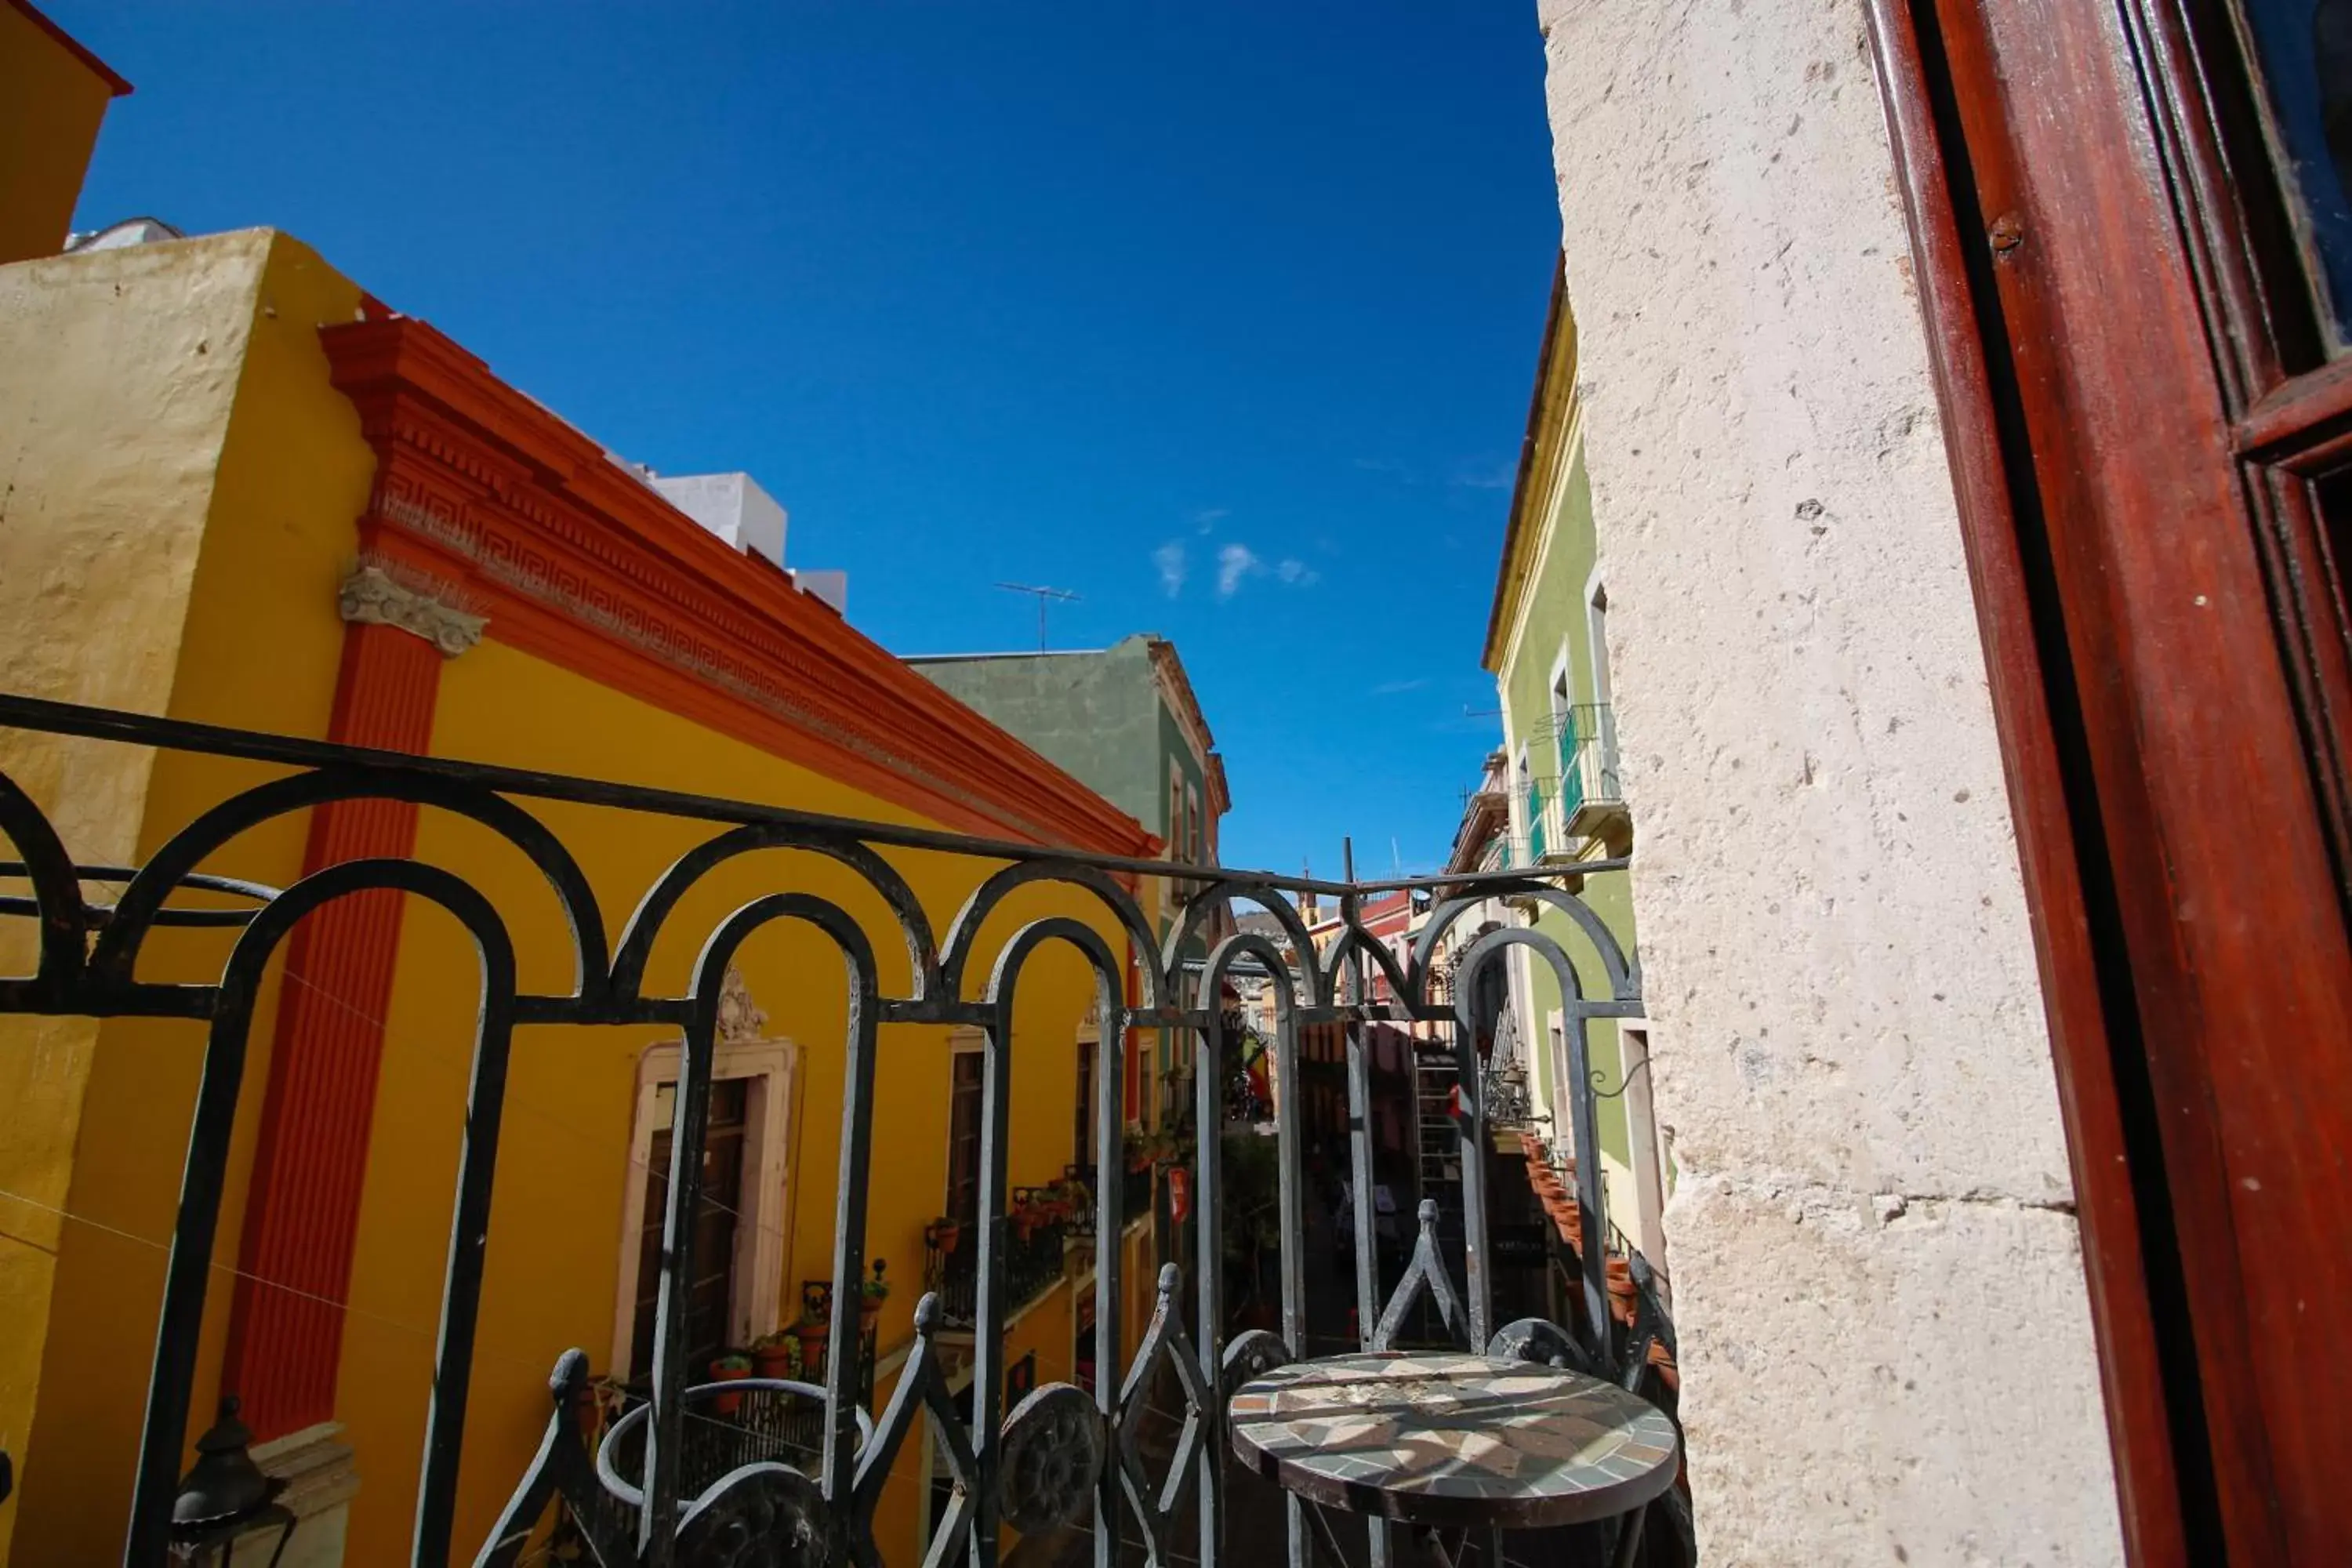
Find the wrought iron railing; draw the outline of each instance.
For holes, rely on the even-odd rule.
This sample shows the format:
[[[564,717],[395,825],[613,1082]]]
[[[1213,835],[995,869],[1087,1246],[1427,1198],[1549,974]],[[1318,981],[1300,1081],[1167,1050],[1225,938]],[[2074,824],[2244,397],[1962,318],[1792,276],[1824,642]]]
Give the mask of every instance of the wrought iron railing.
[[[1588,805],[1614,805],[1622,801],[1619,780],[1613,715],[1607,704],[1583,704],[1566,710],[1558,723],[1556,735],[1559,780],[1557,803],[1562,827],[1574,824],[1578,813]]]
[[[1225,1561],[1223,1394],[1236,1376],[1290,1358],[1305,1335],[1307,1183],[1299,1095],[1277,1105],[1279,1331],[1224,1334],[1219,1139],[1203,1138],[1192,1161],[1191,1277],[1163,1266],[1150,1328],[1137,1346],[1122,1341],[1121,1227],[1150,1193],[1129,1179],[1096,1184],[1095,1391],[1054,1384],[1004,1411],[1004,1330],[1029,1274],[1009,1216],[1007,1119],[1013,1002],[1029,958],[1048,942],[1071,947],[1094,971],[1103,1040],[1139,1028],[1191,1031],[1213,1065],[1239,1048],[1213,1003],[1236,964],[1262,965],[1275,989],[1276,1079],[1297,1084],[1300,1026],[1397,1017],[1449,1026],[1455,1044],[1465,1250],[1443,1258],[1430,1204],[1409,1271],[1392,1293],[1381,1289],[1369,1119],[1350,1117],[1354,1309],[1367,1347],[1381,1348],[1428,1301],[1455,1343],[1636,1379],[1611,1332],[1602,1247],[1583,1248],[1570,1323],[1494,1323],[1485,1154],[1489,1143],[1471,1001],[1501,989],[1472,983],[1516,945],[1552,966],[1563,998],[1576,1148],[1599,1148],[1586,1037],[1590,1019],[1640,1016],[1638,980],[1616,938],[1581,901],[1539,876],[1451,877],[1411,952],[1396,955],[1360,923],[1366,893],[1421,883],[1346,884],[1181,867],[1202,885],[1161,943],[1127,884],[1171,868],[480,763],[373,752],[0,695],[0,728],[238,759],[278,773],[201,813],[133,868],[79,863],[32,795],[0,773],[0,829],[20,859],[0,868],[30,890],[0,897],[0,911],[38,922],[35,972],[0,980],[0,1014],[198,1018],[209,1026],[163,1294],[124,1562],[152,1568],[165,1561],[249,1031],[268,966],[299,921],[335,899],[387,889],[438,907],[467,928],[478,953],[481,999],[411,1553],[431,1568],[475,1548],[452,1538],[486,1251],[500,1246],[489,1208],[509,1045],[516,1026],[668,1026],[683,1035],[648,1404],[593,1455],[575,1411],[589,1376],[580,1351],[561,1358],[545,1438],[477,1562],[511,1566],[560,1494],[572,1505],[594,1561],[651,1568],[703,1561],[733,1531],[790,1544],[761,1560],[877,1563],[874,1515],[893,1461],[926,1414],[955,1487],[932,1534],[931,1561],[995,1562],[1001,1532],[1085,1524],[1106,1568],[1127,1538],[1163,1563],[1181,1538],[1204,1568]],[[915,1309],[915,1339],[880,1415],[862,1411],[856,1292],[834,1293],[824,1377],[790,1392],[822,1407],[820,1430],[709,1479],[689,1428],[740,1384],[688,1387],[686,1312],[722,982],[742,942],[775,921],[812,926],[841,952],[849,977],[832,1279],[863,1279],[877,1039],[897,1026],[971,1026],[984,1037],[979,1215],[962,1240],[972,1259],[970,1413],[950,1398],[939,1341],[950,1304],[936,1287]],[[400,801],[467,818],[527,857],[568,918],[575,978],[563,991],[523,989],[505,915],[483,890],[423,859],[366,859],[329,866],[281,891],[236,884],[252,908],[188,908],[185,889],[227,886],[196,869],[243,833],[329,802]],[[909,959],[910,984],[886,991],[869,931],[836,901],[781,888],[740,906],[704,935],[690,984],[675,995],[647,986],[647,957],[687,894],[720,865],[780,846],[828,857],[879,898]],[[711,836],[644,889],[614,942],[600,894],[534,807],[561,803],[570,823],[593,806],[709,823]],[[1488,931],[1462,952],[1447,1005],[1430,1001],[1429,957],[1458,919],[1498,893],[1559,909],[1602,984],[1589,996],[1568,952],[1531,927]],[[155,930],[181,923],[239,928],[218,980],[184,984],[142,978],[139,953]],[[1040,918],[983,948],[982,927],[1016,889],[1049,882],[1095,900],[1127,931],[1131,957],[1076,919]],[[906,849],[966,858],[975,889],[942,934],[885,852]],[[1217,942],[1196,983],[1178,960],[1195,932],[1235,902],[1273,913],[1287,942],[1243,931]],[[1159,1477],[1148,1476],[1138,1434],[1158,1386],[1178,1390],[1182,1436]],[[1121,1146],[1124,1052],[1104,1050],[1093,1085],[1097,1147]],[[1319,954],[1293,901],[1302,889],[1337,900],[1347,931]],[[1597,1158],[1577,1171],[1584,1236],[1609,1234]],[[1373,1080],[1360,1029],[1346,1027],[1350,1102],[1369,1106]],[[1194,1075],[1195,1125],[1219,1126],[1224,1072]],[[1303,1505],[1287,1498],[1290,1563],[1307,1552]],[[1391,1001],[1366,1005],[1366,973],[1381,974]],[[1569,868],[1580,877],[1622,870],[1612,859]],[[84,889],[112,886],[111,904],[86,903]]]
[[[1021,1311],[1055,1289],[1065,1279],[1069,1227],[1065,1220],[1022,1222],[1019,1198],[1008,1217],[1004,1261],[1009,1315]],[[943,1250],[938,1239],[927,1239],[926,1289],[937,1294],[940,1308],[939,1325],[943,1331],[971,1332],[979,1321],[981,1248],[968,1234],[950,1250]],[[1023,1188],[1015,1194],[1031,1194],[1034,1190]]]

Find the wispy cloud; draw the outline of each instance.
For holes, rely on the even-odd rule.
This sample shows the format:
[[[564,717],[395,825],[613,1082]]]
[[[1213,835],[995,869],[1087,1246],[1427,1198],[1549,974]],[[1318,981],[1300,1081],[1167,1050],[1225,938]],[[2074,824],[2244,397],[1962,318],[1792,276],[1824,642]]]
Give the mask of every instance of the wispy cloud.
[[[1516,465],[1509,461],[1498,459],[1481,464],[1468,464],[1456,470],[1453,482],[1458,487],[1480,489],[1503,489],[1511,488],[1517,478]]]
[[[1264,564],[1250,548],[1237,542],[1223,546],[1218,554],[1217,595],[1221,599],[1232,597],[1245,578],[1265,571]]]
[[[1153,552],[1152,560],[1164,592],[1171,598],[1178,597],[1188,577],[1188,553],[1183,542],[1171,540]]]
[[[1425,677],[1381,683],[1372,688],[1370,695],[1377,697],[1400,695],[1422,690],[1429,688],[1430,680]]]
[[[1201,509],[1194,512],[1192,518],[1198,534],[1204,536],[1213,531],[1218,522],[1230,515],[1230,509],[1223,507]]]
[[[1307,587],[1319,581],[1319,572],[1298,559],[1286,557],[1269,563],[1246,545],[1237,542],[1223,545],[1218,552],[1217,595],[1222,599],[1232,598],[1247,580],[1268,576],[1288,587]]]

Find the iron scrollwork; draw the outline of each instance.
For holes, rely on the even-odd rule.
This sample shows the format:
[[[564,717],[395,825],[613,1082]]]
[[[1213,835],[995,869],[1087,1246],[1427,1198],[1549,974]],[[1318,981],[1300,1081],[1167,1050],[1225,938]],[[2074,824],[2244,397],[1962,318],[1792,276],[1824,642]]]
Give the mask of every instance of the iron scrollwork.
[[[244,761],[282,774],[221,800],[131,868],[79,864],[31,795],[0,773],[0,834],[13,848],[0,914],[38,922],[35,972],[0,978],[0,1013],[194,1018],[209,1027],[171,1249],[125,1563],[144,1568],[163,1555],[247,1050],[266,972],[296,922],[332,900],[390,889],[440,906],[470,935],[482,989],[412,1555],[432,1568],[448,1563],[486,1253],[509,1042],[518,1026],[667,1026],[682,1035],[649,1398],[592,1454],[575,1419],[587,1363],[575,1350],[556,1365],[547,1435],[475,1563],[494,1568],[516,1563],[557,1496],[572,1500],[589,1553],[607,1567],[881,1561],[873,1529],[883,1481],[919,1421],[929,1422],[951,1486],[930,1559],[993,1563],[1000,1531],[1089,1521],[1100,1552],[1134,1524],[1154,1563],[1171,1559],[1179,1519],[1198,1498],[1200,1563],[1220,1561],[1223,1394],[1232,1378],[1277,1364],[1303,1342],[1307,1169],[1296,1095],[1276,1106],[1282,1332],[1229,1336],[1222,1308],[1220,1126],[1243,1032],[1216,1007],[1226,974],[1246,963],[1273,986],[1275,1079],[1296,1083],[1301,1026],[1393,1018],[1450,1028],[1458,1052],[1466,1269],[1457,1294],[1425,1207],[1412,1268],[1394,1300],[1377,1300],[1371,1199],[1359,1180],[1358,1314],[1381,1335],[1424,1292],[1460,1343],[1490,1338],[1483,1159],[1490,1115],[1471,1015],[1510,945],[1527,945],[1561,978],[1576,1146],[1598,1147],[1585,1025],[1640,1014],[1638,979],[1612,934],[1580,900],[1527,872],[1452,877],[1410,954],[1396,953],[1363,928],[1362,896],[1380,888],[1105,857],[488,764],[390,753],[2,695],[0,727]],[[831,1279],[862,1279],[878,1040],[886,1026],[976,1026],[985,1055],[970,1415],[949,1396],[936,1297],[918,1304],[914,1346],[878,1418],[860,1410],[856,1292],[838,1290],[828,1304],[830,1362],[811,1383],[772,1385],[822,1414],[805,1462],[761,1461],[698,1485],[686,1473],[686,1424],[736,1384],[691,1386],[684,1338],[702,1140],[732,960],[754,932],[781,922],[813,931],[837,952],[848,989]],[[1002,1419],[1003,1348],[1011,1301],[1001,1237],[1008,1210],[1006,1108],[1013,998],[1026,961],[1046,943],[1069,947],[1095,972],[1101,1039],[1139,1029],[1182,1032],[1201,1043],[1190,1311],[1177,1266],[1160,1269],[1150,1326],[1130,1355],[1121,1338],[1126,1183],[1095,1182],[1095,1363],[1107,1371],[1093,1394],[1051,1386]],[[506,918],[487,893],[448,869],[412,858],[331,865],[280,890],[198,870],[250,831],[336,801],[395,801],[469,820],[533,867],[569,932],[570,984],[549,991],[522,988]],[[856,883],[860,908],[880,907],[905,957],[905,984],[886,990],[868,924],[835,900],[782,889],[737,908],[706,935],[689,985],[674,994],[648,984],[649,958],[694,890],[723,867],[778,848],[819,856]],[[614,941],[590,879],[538,812],[549,806],[650,813],[712,828],[645,889]],[[1560,945],[1524,927],[1478,935],[1434,987],[1429,963],[1456,921],[1494,896],[1532,900],[1564,913],[1602,991],[1588,997]],[[145,978],[139,957],[155,929],[200,923],[235,931],[229,960],[210,984]],[[889,855],[899,850],[959,857],[976,869],[972,892],[941,935]],[[1126,953],[1067,915],[1032,921],[983,945],[982,930],[1017,890],[1046,883],[1092,903],[1126,936]],[[1149,1382],[1167,1374],[1181,1394],[1181,1433],[1162,1475],[1153,1476],[1139,1442]],[[1104,1049],[1094,1085],[1095,1146],[1117,1150],[1124,1125],[1123,1051]],[[1192,889],[1169,931],[1156,931],[1132,887],[1158,876]],[[1320,952],[1297,908],[1301,892],[1339,899],[1341,933]],[[1226,936],[1202,964],[1186,959],[1244,904],[1272,915],[1274,934]],[[1352,1168],[1370,1173],[1361,1053],[1351,1053]],[[1580,1198],[1606,1235],[1597,1160],[1579,1165]],[[1607,1325],[1599,1247],[1584,1259],[1591,1324]],[[1607,860],[1554,869],[1584,878],[1623,868]],[[1303,1561],[1307,1527],[1293,1510],[1291,1560]],[[1590,1364],[1609,1366],[1613,1346],[1581,1345]],[[84,888],[119,887],[111,905],[87,901]],[[1368,970],[1385,983],[1378,1005],[1363,1001]]]

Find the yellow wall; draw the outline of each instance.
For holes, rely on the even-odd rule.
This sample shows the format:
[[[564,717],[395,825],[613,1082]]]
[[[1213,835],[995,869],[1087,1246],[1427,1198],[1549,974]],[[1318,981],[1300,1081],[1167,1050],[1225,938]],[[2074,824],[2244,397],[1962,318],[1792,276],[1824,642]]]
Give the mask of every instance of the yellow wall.
[[[325,731],[342,631],[333,606],[373,468],[352,408],[330,385],[315,328],[353,314],[358,290],[293,240],[257,233],[0,268],[0,441],[14,444],[17,489],[0,552],[0,617],[39,633],[0,643],[0,686],[310,736]],[[163,1262],[204,1034],[192,1023],[121,1020],[103,1028],[10,1020],[0,1030],[52,1043],[47,1054],[0,1050],[0,1071],[44,1064],[8,1100],[55,1110],[0,1124],[0,1184],[110,1226],[53,1226],[38,1211],[0,1210],[0,1301],[11,1327],[55,1313],[47,1341],[11,1333],[0,1358],[0,1434],[20,1463],[15,1562],[102,1562],[119,1548]],[[602,1371],[612,1342],[638,1056],[660,1030],[533,1028],[517,1037],[480,1322],[457,1551],[469,1554],[528,1461],[547,1415],[545,1376],[559,1352],[577,1343]],[[343,1351],[338,1411],[361,1470],[349,1562],[403,1561],[412,1519],[474,1015],[473,959],[452,920],[412,904],[392,1009]],[[904,821],[905,813],[502,645],[493,638],[445,668],[435,744],[440,752]],[[801,1108],[790,1156],[797,1195],[781,1298],[790,1312],[802,1279],[829,1275],[845,999],[839,962],[813,932],[777,929],[755,937],[740,962],[773,1033],[802,1047]],[[899,1286],[882,1320],[885,1346],[905,1340],[919,1283],[922,1226],[943,1204],[949,1091],[944,1029],[885,1029],[868,1243]],[[133,859],[211,802],[269,771],[110,748],[17,747],[8,761],[42,799],[88,803],[66,826],[76,849]],[[1092,982],[1075,953],[1057,946],[1034,960],[1016,1017],[1012,1181],[1050,1181],[1071,1157],[1076,1035]],[[775,853],[731,868],[687,901],[656,954],[652,984],[678,987],[703,935],[729,909],[779,886],[838,896],[875,938],[887,991],[904,994],[905,960],[877,899],[816,858]],[[510,921],[527,989],[566,986],[571,968],[555,902],[521,857],[467,822],[425,813],[419,853],[473,879]],[[627,814],[537,807],[583,858],[612,938],[660,869],[712,829]],[[253,1030],[217,1258],[235,1262],[274,1018],[274,985]],[[284,886],[299,875],[305,824],[287,820],[244,837],[206,868]],[[984,868],[929,855],[898,858],[940,932]],[[1069,1375],[1069,1301],[1060,1291],[1015,1327],[1013,1355],[1036,1341],[1041,1382]],[[223,932],[160,937],[142,972],[154,978],[211,978],[229,946]],[[985,933],[989,956],[1020,921],[1052,910],[1085,916],[1123,953],[1114,924],[1084,896],[1041,889],[1017,898]],[[224,1271],[211,1290],[192,1426],[208,1423],[233,1284]],[[885,1512],[893,1558],[911,1549],[918,1510]],[[919,1498],[919,1444],[905,1454],[892,1497]]]
[[[112,85],[61,42],[15,6],[0,0],[0,263],[55,254],[62,249],[103,115],[113,94]]]
[[[548,1028],[522,1031],[513,1058],[472,1398],[460,1541],[476,1543],[527,1462],[546,1418],[545,1374],[563,1348],[579,1344],[603,1370],[614,1329],[623,1198],[643,1174],[628,1158],[639,1055],[666,1030]],[[404,932],[345,1343],[341,1409],[367,1478],[352,1516],[353,1565],[401,1560],[419,1458],[474,1008],[468,942],[453,920],[412,910]],[[905,822],[907,813],[488,640],[446,668],[435,737],[439,752]],[[782,1293],[789,1314],[803,1279],[830,1277],[847,1003],[842,967],[828,941],[805,928],[780,927],[755,935],[739,963],[773,1035],[799,1044],[801,1109],[789,1157],[796,1199]],[[950,1044],[946,1029],[889,1026],[882,1033],[866,1248],[898,1283],[881,1321],[886,1347],[907,1338],[919,1283],[923,1226],[943,1206]],[[1021,984],[1015,1020],[1011,1181],[1020,1185],[1056,1179],[1072,1155],[1077,1032],[1092,995],[1087,970],[1072,951],[1056,946],[1038,954]],[[656,991],[682,990],[704,936],[731,910],[764,892],[789,888],[839,900],[874,939],[886,992],[906,994],[906,961],[879,899],[829,860],[776,851],[725,868],[680,904],[648,977]],[[428,813],[419,853],[475,880],[509,920],[526,986],[552,989],[569,984],[569,947],[553,899],[523,858],[471,825]],[[614,938],[637,896],[709,826],[583,808],[533,807],[578,852]],[[941,933],[986,867],[928,855],[894,857]],[[1116,945],[1116,926],[1084,896],[1038,889],[992,921],[982,950],[992,954],[1021,921],[1049,911],[1081,914]],[[1057,1349],[1041,1353],[1041,1368],[1068,1362],[1066,1293]],[[919,1457],[903,1455],[910,1486]]]
[[[344,447],[341,488],[319,482],[321,451],[268,455],[317,428],[284,409],[318,410],[317,386],[256,396],[268,367],[317,353],[309,293],[271,322],[259,310],[295,253],[301,248],[258,231],[0,267],[0,471],[10,476],[0,567],[0,689],[153,713],[184,705],[182,647],[214,647],[227,629],[205,605],[222,552],[242,542],[265,583],[274,557],[248,526],[207,528],[208,518],[264,523],[281,533],[324,507],[348,522],[372,464],[364,447]],[[20,1465],[17,1499],[0,1508],[0,1562],[21,1535],[24,1563],[98,1561],[94,1542],[120,1536],[120,1500],[92,1527],[90,1497],[128,1495],[124,1443],[135,1443],[163,1258],[153,1243],[170,1233],[177,1178],[152,1152],[184,1143],[202,1034],[194,1024],[18,1019],[0,1021],[0,1188],[98,1222],[69,1225],[42,1208],[0,1199],[0,1436]],[[215,771],[127,747],[0,732],[0,764],[48,808],[69,849],[89,862],[135,862],[193,807],[227,787]],[[252,658],[242,696],[197,708],[201,717],[242,705],[265,728],[306,728],[283,700],[302,683],[264,655]],[[184,932],[159,942],[143,975],[216,974],[225,941]],[[299,826],[242,845],[235,869],[283,883],[299,867]],[[299,648],[273,595],[256,593],[246,631],[260,645]],[[29,923],[0,920],[0,967],[21,973],[30,962]]]

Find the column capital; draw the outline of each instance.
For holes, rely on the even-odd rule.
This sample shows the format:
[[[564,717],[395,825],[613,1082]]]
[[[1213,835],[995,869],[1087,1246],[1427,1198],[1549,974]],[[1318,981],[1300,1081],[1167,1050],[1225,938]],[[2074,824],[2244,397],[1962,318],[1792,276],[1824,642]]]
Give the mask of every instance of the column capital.
[[[470,614],[425,591],[400,583],[380,566],[362,563],[345,578],[339,589],[339,613],[346,623],[391,626],[423,638],[447,658],[453,658],[477,646],[488,623],[488,616]]]

